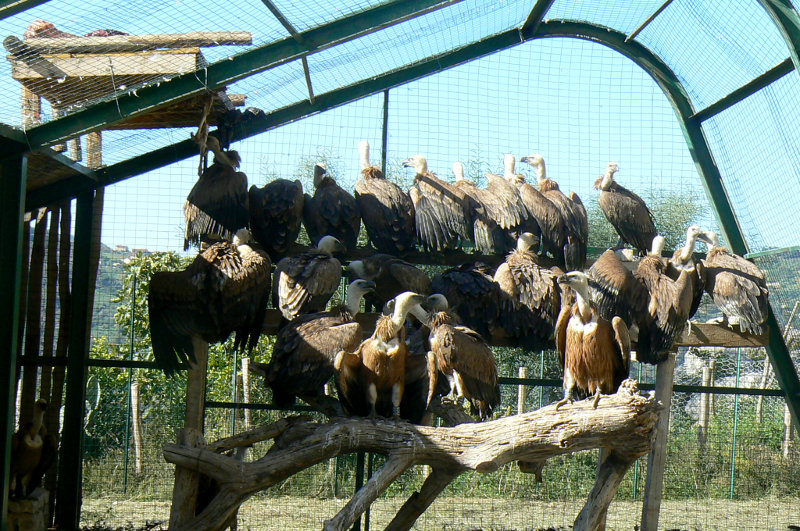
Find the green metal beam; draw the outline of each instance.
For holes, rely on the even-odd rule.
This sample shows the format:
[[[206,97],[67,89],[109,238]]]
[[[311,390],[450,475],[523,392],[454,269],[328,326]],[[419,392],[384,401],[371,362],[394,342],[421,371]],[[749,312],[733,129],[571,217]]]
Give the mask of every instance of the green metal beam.
[[[707,107],[693,114],[690,119],[702,122],[729,108],[771,84],[794,70],[794,64],[791,58],[788,58],[771,69]]]
[[[0,471],[2,479],[0,490],[0,526],[4,527],[7,520],[10,469],[11,435],[14,430],[15,413],[16,363],[20,301],[20,292],[22,268],[22,253],[24,201],[27,157],[16,158],[0,162],[0,254],[3,258],[0,262],[0,307],[6,317],[0,320],[0,341],[6,353],[0,365],[0,389],[5,389],[0,396],[0,456]]]
[[[110,100],[98,103],[27,130],[26,135],[30,150],[66,140],[145,113],[190,97],[211,91],[317,51],[345,42],[464,0],[394,0],[301,33],[302,43],[291,36],[280,41],[257,47],[227,59],[216,62],[203,69],[177,76],[171,80],[130,91]]]
[[[79,529],[81,498],[81,489],[85,395],[89,346],[90,302],[91,254],[91,242],[93,230],[93,211],[94,191],[88,191],[78,196],[76,208],[75,241],[73,252],[72,298],[69,345],[66,370],[66,393],[59,462],[55,520],[57,527],[64,529]]]
[[[584,23],[560,22],[549,22],[540,26],[535,37],[572,37],[585,39],[605,45],[629,58],[645,70],[662,89],[672,105],[688,146],[722,230],[733,252],[745,256],[748,252],[748,247],[730,200],[699,121],[691,119],[695,113],[690,99],[684,88],[670,68],[649,50],[636,41],[626,41],[623,34],[611,29]],[[789,352],[782,337],[779,325],[770,304],[766,323],[769,329],[770,339],[767,351],[778,381],[786,396],[787,403],[797,426],[800,426],[800,382]],[[759,0],[763,3],[784,3],[783,0]]]
[[[555,0],[538,0],[530,12],[526,20],[521,27],[520,30],[521,35],[532,35],[537,30],[543,19]]]
[[[790,53],[791,58],[797,70],[800,71],[800,17],[795,9],[789,0],[758,0],[760,5],[764,8],[780,32],[786,43]]]
[[[47,2],[50,0],[8,0],[6,1],[0,2],[0,20],[4,19],[13,15]]]

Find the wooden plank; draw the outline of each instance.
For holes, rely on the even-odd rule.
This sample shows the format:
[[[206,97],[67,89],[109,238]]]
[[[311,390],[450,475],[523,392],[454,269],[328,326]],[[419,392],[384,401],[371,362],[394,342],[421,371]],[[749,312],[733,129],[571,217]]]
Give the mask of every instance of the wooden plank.
[[[97,37],[37,38],[27,39],[24,44],[42,53],[77,53],[137,51],[152,50],[162,48],[209,47],[221,45],[252,45],[252,34],[245,31],[220,31],[218,32],[194,32],[171,34],[155,34]]]
[[[655,398],[663,407],[659,414],[659,418],[648,459],[647,476],[642,511],[641,531],[657,531],[663,487],[671,409],[671,402],[673,391],[674,371],[676,358],[674,353],[670,353],[667,359],[657,365]]]
[[[196,70],[201,62],[200,48],[184,48],[151,52],[104,53],[75,55],[65,54],[45,54],[41,57],[62,73],[59,77],[96,77],[153,74],[179,74]],[[35,68],[23,61],[12,59],[12,78],[19,80],[26,79],[49,78],[54,76],[42,74],[41,68]]]

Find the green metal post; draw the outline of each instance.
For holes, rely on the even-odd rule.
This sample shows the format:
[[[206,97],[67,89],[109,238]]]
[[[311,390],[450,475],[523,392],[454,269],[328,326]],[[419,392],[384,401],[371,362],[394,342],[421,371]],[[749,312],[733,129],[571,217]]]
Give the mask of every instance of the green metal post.
[[[731,464],[730,481],[729,498],[734,499],[735,485],[736,457],[737,434],[738,424],[738,416],[739,394],[735,395],[734,410],[734,417],[732,443],[731,456]],[[739,387],[741,364],[741,348],[737,348],[736,386]]]
[[[237,380],[238,358],[238,350],[234,348],[232,378],[232,402],[236,405],[232,408],[231,431],[231,435],[236,435],[236,418],[238,410],[238,397]]]
[[[78,529],[80,520],[85,392],[88,364],[90,311],[89,300],[91,269],[91,244],[93,221],[93,210],[94,192],[88,192],[77,197],[74,253],[73,254],[72,303],[69,346],[66,369],[66,393],[61,451],[59,462],[55,523],[58,527],[64,529]]]
[[[354,492],[356,492],[363,486],[365,470],[365,452],[359,451],[356,456],[356,465],[355,488]],[[361,517],[358,517],[351,528],[351,531],[361,531]]]
[[[544,350],[540,350],[540,359],[539,376],[540,380],[544,378]],[[544,386],[540,385],[539,388],[539,392],[538,409],[541,409],[543,406],[543,400]]]
[[[130,423],[132,412],[132,369],[128,368],[128,388],[127,411],[125,429],[124,464],[123,479],[123,492],[127,493],[129,459],[130,433]],[[135,313],[136,293],[138,270],[134,272],[132,280],[131,319],[130,323],[129,346],[129,351],[128,360],[132,361],[133,357],[134,345]]]
[[[384,97],[383,116],[382,133],[381,156],[381,169],[384,175],[386,175],[386,167],[388,144],[388,130],[389,108],[389,90],[387,89],[383,91]],[[380,312],[382,309],[378,309]]]
[[[374,454],[369,452],[367,460],[367,470],[366,477],[371,478],[373,471],[373,466]],[[370,527],[370,506],[368,506],[364,513],[364,531],[369,531]]]
[[[2,465],[2,488],[0,488],[0,524],[4,530],[7,519],[9,487],[11,442],[10,437],[14,427],[15,407],[15,393],[16,357],[18,334],[21,271],[22,267],[22,233],[26,179],[27,157],[20,157],[13,159],[3,160],[0,164],[0,251],[4,258],[0,263],[0,306],[7,317],[0,320],[0,337],[6,351],[3,362],[0,366],[0,388],[4,389],[0,403],[0,446]]]
[[[638,490],[639,470],[639,461],[638,459],[634,462],[633,491],[632,496],[635,501],[637,494]],[[638,365],[637,377],[637,381],[641,382],[642,372],[642,365],[640,362]]]

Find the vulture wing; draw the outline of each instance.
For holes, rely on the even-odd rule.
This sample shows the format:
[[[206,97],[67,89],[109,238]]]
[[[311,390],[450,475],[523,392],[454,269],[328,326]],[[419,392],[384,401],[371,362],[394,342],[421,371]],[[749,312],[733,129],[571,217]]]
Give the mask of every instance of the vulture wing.
[[[622,318],[626,325],[631,326],[646,311],[649,295],[647,289],[619,259],[612,250],[606,250],[594,263],[588,271],[593,302],[597,305],[600,316],[609,321],[618,316]]]
[[[283,258],[278,264],[276,270],[277,280],[273,289],[273,306],[278,307],[286,319],[291,320],[299,314],[322,310],[338,287],[341,280],[341,265],[338,260],[324,253],[310,251],[293,257]]]
[[[356,247],[361,221],[361,217],[356,199],[350,194],[333,181],[317,189],[313,198],[306,194],[303,217],[303,221],[311,242],[318,242],[324,235],[336,236],[350,251]]]
[[[212,240],[231,240],[238,229],[246,227],[249,219],[248,207],[247,178],[245,174],[227,165],[215,162],[204,171],[190,192],[184,205],[184,213],[186,224],[184,251],[192,245],[199,246],[201,239],[206,237]]]
[[[415,178],[416,186],[409,190],[416,213],[417,233],[420,241],[430,249],[439,251],[455,247],[458,236],[466,240],[470,238],[470,224],[467,219],[469,206],[467,198],[463,191],[443,181],[432,174],[417,174]]]
[[[652,213],[641,198],[636,194],[616,183],[612,183],[611,188],[607,191],[601,192],[598,202],[605,215],[622,239],[645,255],[651,247],[653,239],[657,233]]]
[[[304,198],[301,181],[297,180],[276,179],[259,189],[255,185],[250,187],[249,194],[250,224],[254,238],[265,248],[273,260],[278,260],[285,255],[297,238],[302,220]]]
[[[355,198],[366,229],[371,242],[379,251],[397,254],[401,254],[413,248],[415,241],[415,211],[411,198],[394,183],[380,176],[367,178],[367,172],[365,178],[358,181],[355,186]],[[363,171],[368,172],[369,168]]]

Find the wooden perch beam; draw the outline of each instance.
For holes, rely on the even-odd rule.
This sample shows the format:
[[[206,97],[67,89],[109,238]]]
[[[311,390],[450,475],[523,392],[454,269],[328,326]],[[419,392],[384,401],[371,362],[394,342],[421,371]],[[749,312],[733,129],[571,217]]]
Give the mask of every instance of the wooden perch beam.
[[[206,47],[222,45],[252,45],[252,36],[249,32],[241,31],[194,32],[171,34],[157,34],[93,37],[39,38],[34,38],[23,41],[26,46],[39,53],[90,53],[143,51],[164,48]]]
[[[396,476],[412,464],[426,464],[442,473],[431,481],[416,509],[420,514],[451,480],[463,471],[492,472],[512,461],[542,461],[566,453],[604,447],[612,448],[622,461],[629,464],[649,450],[652,431],[656,423],[660,407],[654,398],[639,395],[636,381],[626,380],[615,395],[603,398],[594,410],[590,399],[557,409],[552,405],[536,411],[482,423],[436,428],[386,420],[371,420],[356,418],[340,418],[321,425],[300,420],[284,429],[264,429],[265,439],[278,432],[290,443],[270,450],[265,457],[251,463],[243,463],[231,457],[220,455],[208,449],[169,444],[164,447],[164,459],[180,467],[199,472],[213,478],[220,486],[220,492],[201,513],[184,524],[183,529],[216,529],[234,513],[240,504],[256,492],[269,487],[306,468],[335,456],[360,451],[379,453],[388,456],[388,463],[368,490],[362,489],[337,517],[331,520],[330,529],[345,529],[370,501],[381,494]],[[610,501],[609,487],[598,488],[598,498]],[[624,468],[600,477],[614,479],[628,469]],[[404,522],[393,525],[393,529],[407,529],[413,522]],[[291,433],[298,429],[302,434],[295,438]],[[247,436],[248,441],[255,441],[255,437]]]

